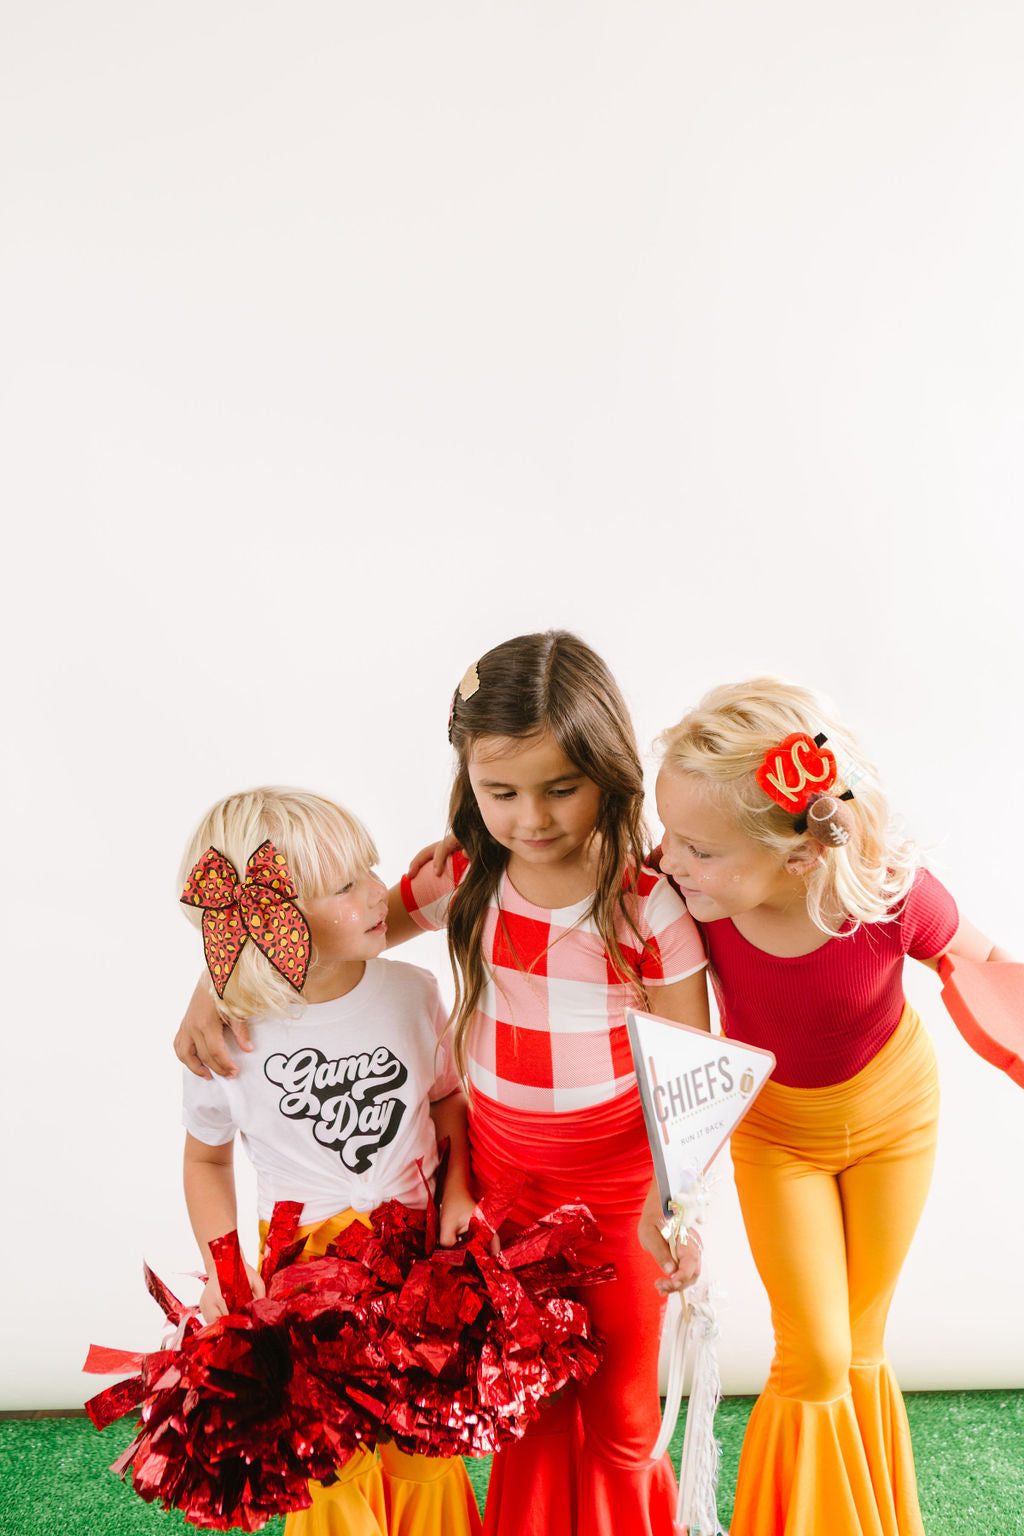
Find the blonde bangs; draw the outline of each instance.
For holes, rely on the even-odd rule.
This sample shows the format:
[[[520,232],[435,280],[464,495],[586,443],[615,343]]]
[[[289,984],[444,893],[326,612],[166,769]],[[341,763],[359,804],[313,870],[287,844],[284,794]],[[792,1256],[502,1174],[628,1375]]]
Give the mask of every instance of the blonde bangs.
[[[179,873],[179,894],[193,868],[208,848],[215,848],[229,859],[242,881],[249,857],[268,839],[284,857],[297,893],[296,904],[332,893],[378,862],[378,850],[364,825],[340,805],[310,792],[270,785],[223,798],[206,813],[189,842]],[[235,1019],[248,1019],[280,1012],[301,1002],[300,996],[252,943],[245,943],[222,998],[216,998],[218,1012]],[[184,911],[195,925],[201,928],[202,910],[185,904]]]

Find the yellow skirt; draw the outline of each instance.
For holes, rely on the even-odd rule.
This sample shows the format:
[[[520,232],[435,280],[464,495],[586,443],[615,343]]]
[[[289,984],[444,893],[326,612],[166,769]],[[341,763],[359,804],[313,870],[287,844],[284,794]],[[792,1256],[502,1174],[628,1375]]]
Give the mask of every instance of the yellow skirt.
[[[462,1457],[438,1458],[405,1454],[389,1442],[374,1451],[360,1450],[338,1472],[337,1480],[330,1485],[310,1482],[311,1506],[287,1516],[284,1536],[479,1536],[482,1527],[473,1492]],[[355,1221],[371,1226],[369,1215],[349,1209],[324,1221],[297,1229],[296,1237],[307,1237],[303,1258],[321,1257],[336,1236]],[[260,1222],[261,1258],[268,1224]]]

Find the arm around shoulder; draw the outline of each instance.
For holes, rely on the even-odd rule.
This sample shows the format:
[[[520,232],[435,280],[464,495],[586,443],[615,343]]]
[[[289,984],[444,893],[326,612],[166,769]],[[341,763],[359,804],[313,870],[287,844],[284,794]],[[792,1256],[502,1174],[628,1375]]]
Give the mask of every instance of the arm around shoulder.
[[[238,1069],[225,1045],[225,1024],[230,1028],[241,1050],[252,1051],[248,1025],[244,1020],[225,1021],[218,1012],[203,975],[197,984],[174,1040],[175,1053],[186,1068],[196,1076],[209,1079],[213,1076],[235,1077]]]
[[[456,867],[456,855],[450,854],[439,868],[435,864],[421,864],[414,874],[407,875],[388,892],[388,948],[426,931],[436,931],[446,926],[448,904],[459,877]]]
[[[390,949],[419,935],[423,930],[417,925],[405,905],[400,885],[394,885],[388,893],[387,932],[386,948]]]

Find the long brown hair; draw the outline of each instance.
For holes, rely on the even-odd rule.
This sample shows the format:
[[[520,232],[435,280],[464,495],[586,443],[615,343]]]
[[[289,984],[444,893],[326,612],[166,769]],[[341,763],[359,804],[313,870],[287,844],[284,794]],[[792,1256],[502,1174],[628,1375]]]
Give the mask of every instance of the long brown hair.
[[[487,976],[482,940],[488,908],[498,889],[510,855],[486,830],[470,781],[467,763],[474,743],[484,737],[526,739],[549,733],[573,765],[600,787],[601,797],[595,832],[599,840],[597,885],[588,916],[592,916],[616,974],[643,999],[642,978],[623,953],[615,928],[616,918],[623,917],[630,932],[644,945],[628,903],[648,846],[643,814],[643,775],[629,714],[620,692],[605,663],[582,640],[563,630],[518,636],[495,647],[476,662],[479,687],[456,692],[449,735],[458,759],[449,810],[450,825],[470,863],[450,902],[447,935],[456,988],[454,1047],[460,1070],[465,1071],[466,1040]]]

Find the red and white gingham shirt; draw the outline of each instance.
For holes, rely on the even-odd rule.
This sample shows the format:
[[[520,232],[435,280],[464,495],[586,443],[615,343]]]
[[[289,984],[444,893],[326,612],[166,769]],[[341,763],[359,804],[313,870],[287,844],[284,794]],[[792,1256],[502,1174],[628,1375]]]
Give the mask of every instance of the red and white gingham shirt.
[[[504,876],[487,916],[483,939],[488,975],[468,1041],[468,1070],[471,1083],[489,1097],[510,1107],[541,1113],[566,1112],[604,1103],[631,1089],[635,1079],[624,1016],[625,1008],[644,1004],[616,975],[588,908],[592,897],[563,909],[540,908],[525,900]],[[648,947],[643,951],[621,917],[615,929],[624,955],[638,969],[647,988],[678,982],[706,965],[701,938],[681,899],[662,877],[644,868],[632,904],[636,924]],[[453,890],[468,866],[464,854],[455,852],[439,878],[429,864],[401,884],[403,902],[416,924],[427,931],[444,927]]]

